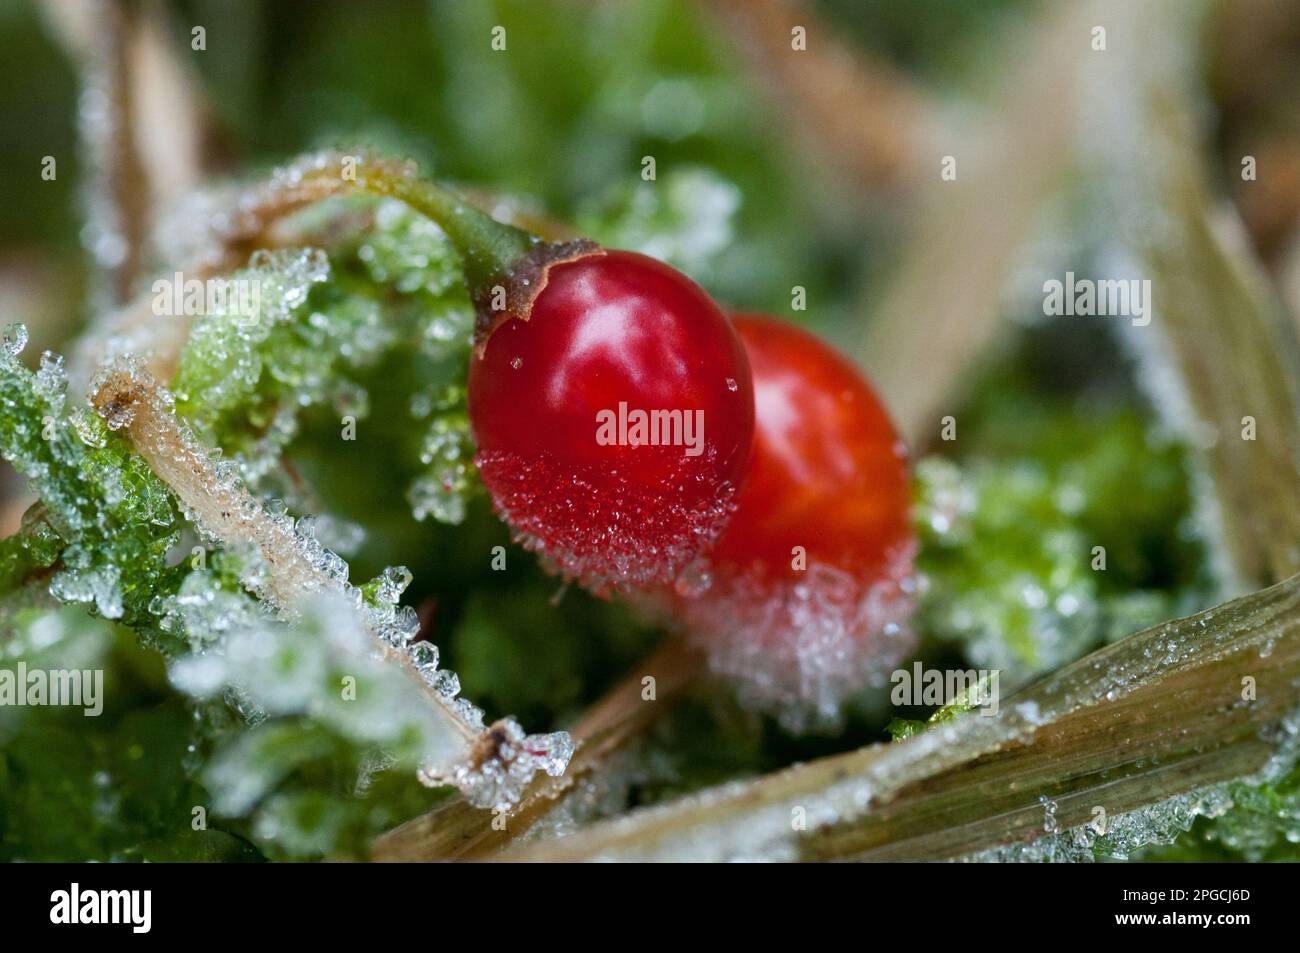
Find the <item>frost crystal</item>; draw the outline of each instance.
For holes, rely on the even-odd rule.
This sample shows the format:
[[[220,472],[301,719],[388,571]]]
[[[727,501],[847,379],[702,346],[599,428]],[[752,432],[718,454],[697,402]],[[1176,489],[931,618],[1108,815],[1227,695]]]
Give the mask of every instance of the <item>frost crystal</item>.
[[[412,662],[417,672],[427,681],[432,678],[438,669],[439,657],[439,652],[435,644],[426,641],[416,643],[410,647],[409,651]]]
[[[254,253],[247,269],[235,273],[233,278],[258,289],[252,313],[241,313],[234,295],[197,321],[186,344],[175,384],[197,427],[202,431],[215,425],[219,416],[247,402],[263,372],[262,346],[277,325],[289,319],[305,303],[309,289],[329,277],[329,262],[323,252],[313,249]]]
[[[429,398],[430,412],[433,416],[421,450],[421,461],[430,468],[427,474],[415,480],[408,493],[414,514],[420,520],[430,516],[441,522],[456,525],[464,520],[467,500],[475,485],[472,461],[474,449],[465,402],[464,387],[454,386],[446,389],[435,399]]]
[[[735,687],[742,705],[776,714],[784,727],[795,732],[834,726],[842,722],[844,702],[864,690],[885,685],[887,676],[915,646],[907,621],[912,607],[911,547],[893,554],[879,577],[864,582],[831,566],[811,562],[800,580],[762,581],[743,576],[733,580],[702,582],[699,568],[688,567],[688,579],[678,578],[682,612],[693,643],[707,657],[709,668]],[[697,600],[691,597],[696,589],[708,594]]]
[[[567,732],[536,735],[527,735],[514,719],[505,719],[493,725],[479,740],[470,758],[456,767],[451,779],[465,794],[468,801],[476,807],[507,809],[519,800],[526,786],[539,771],[552,776],[562,775],[574,751],[574,744]]]
[[[1091,862],[1103,855],[1122,860],[1143,847],[1170,843],[1189,829],[1198,817],[1217,817],[1233,806],[1224,786],[1214,786],[1109,818],[1102,833],[1089,823],[1062,832],[1055,822],[1055,803],[1043,798],[1047,819],[1044,824],[1045,836],[1027,844],[1016,844],[981,852],[961,859],[968,862],[1034,863],[1051,862]]]
[[[31,570],[59,565],[49,581],[49,591],[56,599],[88,605],[104,617],[134,622],[158,585],[166,574],[165,555],[177,532],[175,515],[165,489],[150,470],[99,418],[88,415],[79,407],[67,411],[67,380],[60,357],[47,353],[41,357],[40,369],[34,374],[17,359],[26,333],[11,327],[0,353],[0,454],[28,478],[42,502],[9,545],[10,564],[4,568],[20,580]]]
[[[566,581],[576,580],[593,591],[632,590],[670,584],[699,551],[716,540],[734,509],[735,488],[728,482],[716,482],[715,447],[696,457],[684,457],[669,447],[642,447],[640,452],[664,457],[655,463],[661,476],[655,485],[644,485],[608,469],[556,460],[547,455],[526,458],[504,451],[480,451],[475,461],[497,509],[523,547],[540,554]],[[684,496],[701,501],[689,506],[678,501]]]
[[[187,575],[176,594],[157,597],[149,608],[160,618],[160,627],[166,632],[184,637],[193,652],[200,653],[213,646],[220,645],[232,633],[265,621],[268,615],[241,594],[221,589],[211,573],[199,571]]]
[[[50,593],[64,602],[90,603],[104,618],[117,619],[123,615],[122,591],[120,584],[120,570],[115,566],[105,566],[83,572],[64,570],[56,574],[50,582]]]
[[[15,358],[25,350],[28,340],[28,332],[25,326],[20,324],[7,324],[0,335],[0,349],[7,358]]]
[[[1276,748],[1263,768],[1249,778],[1205,787],[1108,818],[1098,826],[1090,823],[1062,831],[1056,827],[1045,828],[1049,835],[1028,844],[1009,845],[962,858],[973,862],[1089,862],[1105,858],[1126,860],[1146,848],[1171,845],[1191,830],[1197,819],[1221,819],[1210,830],[1213,836],[1232,849],[1241,851],[1247,858],[1272,846],[1279,836],[1295,843],[1300,841],[1300,805],[1270,796],[1269,787],[1285,783],[1300,761],[1300,710],[1282,720]]]

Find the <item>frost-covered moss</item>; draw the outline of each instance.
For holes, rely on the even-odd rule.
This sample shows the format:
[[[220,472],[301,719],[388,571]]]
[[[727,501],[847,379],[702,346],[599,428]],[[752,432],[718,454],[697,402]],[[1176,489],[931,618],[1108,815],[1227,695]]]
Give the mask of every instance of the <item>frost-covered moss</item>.
[[[1210,598],[1199,546],[1194,540],[1187,470],[1179,444],[1152,434],[1148,423],[1134,412],[1117,410],[1084,418],[1062,405],[1054,413],[1021,415],[1017,421],[1000,421],[1016,436],[1012,447],[976,442],[983,450],[959,462],[931,456],[917,466],[916,522],[923,546],[918,564],[926,582],[917,617],[922,630],[941,642],[955,644],[977,667],[1002,670],[1004,689],[1077,658],[1092,648],[1173,616],[1201,608]],[[1021,395],[1025,407],[1043,407],[1044,403]]]
[[[0,581],[16,587],[40,569],[49,572],[49,590],[61,600],[84,603],[102,616],[132,623],[145,619],[155,592],[177,580],[177,572],[167,565],[166,552],[178,541],[181,524],[166,488],[123,440],[83,407],[67,407],[62,359],[46,352],[36,373],[21,364],[20,353],[27,336],[21,328],[10,328],[0,352],[0,454],[25,476],[42,502],[30,512],[19,535],[5,542],[0,553]]]
[[[1136,855],[1134,860],[1168,862],[1181,861],[1295,861],[1300,840],[1300,767],[1294,767],[1274,781],[1262,784],[1234,783],[1223,786],[1222,795],[1231,805],[1216,816],[1199,818],[1170,844],[1152,847]]]
[[[258,284],[261,304],[249,316],[225,310],[198,318],[182,351],[175,382],[179,411],[188,418],[202,439],[234,456],[249,484],[305,505],[301,490],[279,472],[283,452],[301,433],[305,414],[331,415],[342,428],[366,419],[372,410],[367,378],[380,363],[404,357],[409,367],[403,381],[410,387],[407,426],[427,432],[418,456],[426,471],[415,478],[408,492],[415,515],[452,523],[463,520],[466,502],[478,492],[462,379],[472,329],[472,312],[453,250],[438,227],[395,200],[351,202],[303,215],[304,230],[323,229],[361,210],[364,227],[345,229],[330,254],[312,248],[258,254],[234,279]]]

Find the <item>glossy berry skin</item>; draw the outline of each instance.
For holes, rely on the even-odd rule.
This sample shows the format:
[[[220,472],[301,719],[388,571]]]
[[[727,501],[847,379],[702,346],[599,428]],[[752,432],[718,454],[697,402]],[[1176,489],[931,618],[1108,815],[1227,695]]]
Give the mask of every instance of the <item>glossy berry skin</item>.
[[[911,651],[913,640],[906,624],[912,608],[912,566],[915,544],[909,517],[909,482],[905,450],[882,404],[860,374],[847,360],[809,333],[793,325],[756,314],[733,318],[752,366],[757,424],[749,471],[737,497],[733,516],[703,569],[680,577],[670,601],[694,645],[706,656],[711,670],[727,679],[747,706],[774,713],[792,732],[837,725],[845,700],[880,682]]]
[[[735,315],[733,323],[745,346],[753,375],[757,418],[752,461],[738,498],[736,512],[711,557],[715,567],[741,569],[766,577],[796,579],[801,571],[792,567],[792,547],[803,546],[809,560],[834,566],[862,578],[882,567],[889,553],[911,539],[906,453],[885,408],[854,366],[813,335],[794,325],[761,315]]]
[[[704,291],[672,267],[633,252],[610,251],[554,266],[526,321],[511,317],[492,332],[481,356],[472,357],[468,382],[470,418],[479,449],[476,461],[497,510],[525,546],[540,553],[557,572],[594,590],[633,589],[669,582],[719,536],[750,453],[754,423],[753,391],[745,352],[726,318]],[[677,411],[682,424],[657,431],[667,442],[637,445],[632,411]],[[619,433],[620,404],[630,427]]]

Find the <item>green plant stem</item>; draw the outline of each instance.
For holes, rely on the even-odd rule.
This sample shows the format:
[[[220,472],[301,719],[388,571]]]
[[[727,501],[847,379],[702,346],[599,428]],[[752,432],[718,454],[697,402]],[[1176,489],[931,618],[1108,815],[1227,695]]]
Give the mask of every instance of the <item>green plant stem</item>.
[[[364,166],[358,170],[357,187],[372,194],[397,198],[432,220],[445,232],[462,259],[464,274],[472,293],[509,272],[515,263],[537,243],[538,239],[519,228],[498,221],[476,206],[465,201],[447,189],[425,180],[386,174],[384,165]]]

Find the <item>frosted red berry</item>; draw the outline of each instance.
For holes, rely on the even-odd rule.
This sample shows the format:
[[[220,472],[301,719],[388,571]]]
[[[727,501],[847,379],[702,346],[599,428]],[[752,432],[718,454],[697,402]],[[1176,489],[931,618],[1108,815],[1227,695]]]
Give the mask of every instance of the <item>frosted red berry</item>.
[[[733,329],[707,294],[685,276],[655,259],[624,251],[606,251],[555,264],[546,274],[546,286],[533,300],[527,321],[513,316],[494,327],[469,368],[469,410],[478,449],[476,461],[497,510],[525,546],[541,554],[556,571],[595,590],[640,588],[669,582],[716,540],[727,520],[750,451],[754,426],[753,394],[747,357]]]
[[[794,728],[835,718],[843,697],[881,677],[909,647],[903,624],[910,607],[910,569],[915,547],[909,516],[909,481],[906,453],[884,406],[852,364],[808,332],[786,322],[753,314],[733,319],[752,368],[756,413],[754,446],[749,471],[736,500],[735,513],[693,586],[679,586],[679,609],[715,669],[735,678],[743,694],[762,707],[781,710]]]
[[[795,325],[756,315],[737,315],[733,322],[749,357],[754,383],[757,420],[752,461],[737,501],[737,511],[713,554],[714,566],[775,579],[799,579],[791,550],[802,546],[809,559],[866,578],[887,564],[890,554],[911,539],[906,452],[883,405],[853,365],[813,335]]]

